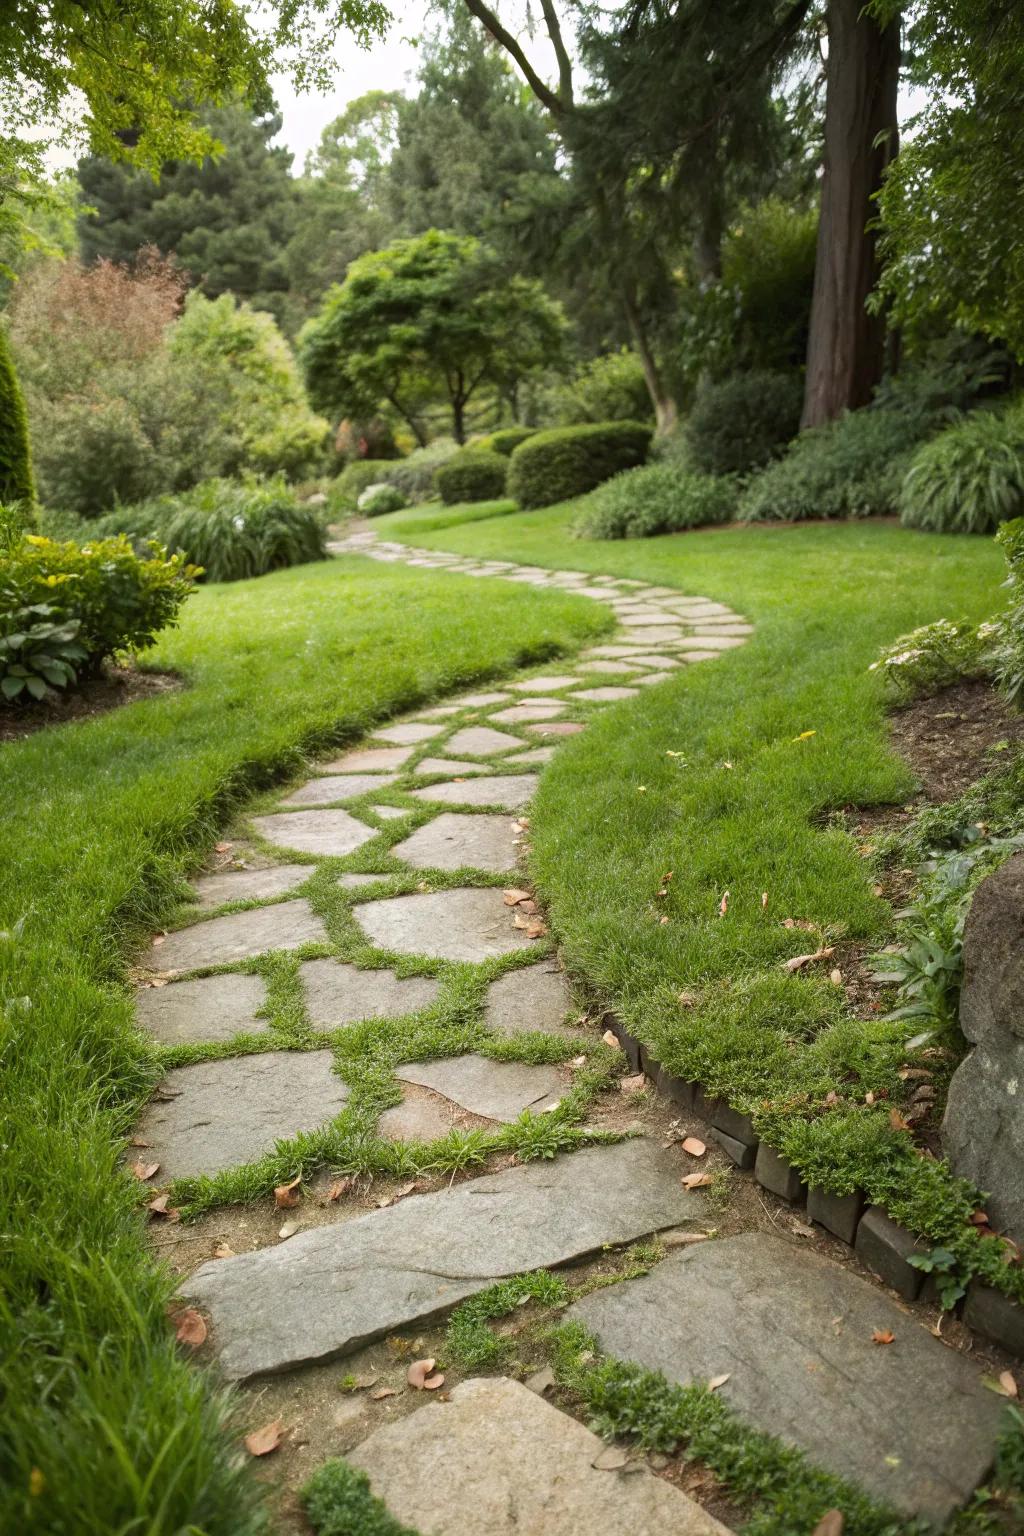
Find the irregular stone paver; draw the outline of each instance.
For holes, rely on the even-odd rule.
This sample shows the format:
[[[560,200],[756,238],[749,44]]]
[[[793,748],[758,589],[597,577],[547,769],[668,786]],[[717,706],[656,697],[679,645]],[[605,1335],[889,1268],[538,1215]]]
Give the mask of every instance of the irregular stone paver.
[[[287,806],[323,805],[387,787],[395,782],[395,774],[343,774],[317,777],[304,784],[280,803]]]
[[[498,691],[492,691],[465,695],[455,701],[461,707],[483,707],[508,701],[511,696],[508,692]]]
[[[158,1162],[163,1180],[214,1173],[254,1161],[273,1150],[276,1142],[313,1129],[334,1118],[347,1102],[348,1088],[332,1071],[332,1052],[325,1050],[310,1052],[270,1052],[206,1062],[170,1070],[139,1121],[140,1136],[151,1144],[145,1157]]]
[[[551,761],[555,753],[555,747],[538,747],[510,756],[507,760],[510,765],[516,765],[524,763],[534,763],[545,764]]]
[[[498,873],[512,870],[517,860],[511,823],[505,816],[463,814],[447,812],[439,815],[392,848],[393,855],[416,868],[461,869],[480,869]]]
[[[517,775],[510,774],[474,778],[464,783],[455,781],[442,783],[410,791],[412,797],[421,800],[446,804],[477,805],[497,805],[509,810],[517,810],[526,805],[536,790],[537,780],[535,774]]]
[[[541,736],[567,736],[577,734],[585,729],[585,724],[581,722],[558,721],[536,723],[527,727],[532,733]]]
[[[719,658],[721,653],[717,651],[711,651],[701,650],[688,652],[681,657],[683,661],[689,663],[696,663]]]
[[[636,664],[664,669],[671,669],[681,665],[678,660],[666,655],[646,653],[634,655],[633,659]]]
[[[506,733],[483,726],[471,726],[455,732],[446,745],[445,750],[453,755],[464,753],[470,756],[487,756],[513,749],[521,744],[519,739]]]
[[[553,961],[543,961],[538,964],[509,972],[491,984],[488,990],[485,1018],[487,1026],[504,1036],[530,1030],[569,1034],[575,1033],[564,1024],[571,1005],[568,982],[563,972]]]
[[[321,771],[325,773],[366,772],[378,772],[401,768],[412,753],[412,747],[394,747],[390,748],[374,748],[355,750],[334,761],[323,766]]]
[[[681,651],[701,651],[708,652],[723,651],[741,646],[746,642],[740,637],[732,637],[695,633],[692,638],[684,639],[677,648]]]
[[[617,675],[637,672],[643,670],[630,661],[623,660],[616,661],[608,660],[581,661],[577,666],[577,673],[584,674]]]
[[[455,1511],[459,1536],[674,1536],[728,1536],[728,1531],[685,1494],[643,1466],[611,1472],[594,1465],[605,1446],[598,1436],[524,1385],[505,1378],[475,1378],[458,1384],[443,1403],[432,1402],[399,1422],[383,1425],[346,1456],[350,1462],[368,1475],[372,1489],[397,1519],[426,1536],[451,1536]]]
[[[350,1221],[303,1231],[284,1244],[204,1264],[181,1288],[211,1315],[220,1362],[228,1377],[240,1379],[334,1358],[402,1327],[428,1320],[507,1275],[569,1262],[610,1244],[631,1241],[651,1232],[702,1218],[701,1197],[681,1190],[676,1157],[640,1138],[504,1170],[431,1194],[413,1196]]]
[[[560,690],[572,685],[574,680],[571,675],[551,676],[536,677],[511,684],[512,688],[525,693],[541,693]]]
[[[574,697],[585,701],[601,703],[614,702],[636,697],[638,692],[635,687],[607,686],[579,691]]]
[[[489,765],[478,762],[464,761],[449,758],[425,757],[416,766],[413,771],[416,775],[449,774],[480,774],[488,772]]]
[[[514,1062],[495,1062],[474,1053],[457,1057],[402,1066],[395,1069],[395,1075],[402,1081],[428,1088],[483,1118],[509,1123],[525,1109],[541,1112],[555,1107],[563,1095],[564,1086],[555,1067]]]
[[[426,1007],[435,1001],[439,991],[438,980],[428,977],[398,978],[392,970],[364,970],[329,959],[318,959],[302,963],[299,974],[305,995],[310,1023],[316,1030],[330,1030],[372,1018],[400,1016]]]
[[[210,919],[168,935],[159,943],[154,942],[141,960],[143,968],[164,971],[181,971],[231,963],[275,950],[293,950],[307,943],[327,943],[328,936],[323,924],[305,899],[294,899],[267,907],[248,910]]]
[[[665,671],[661,671],[636,678],[635,681],[638,686],[649,686],[672,680],[673,674]]]
[[[517,724],[524,722],[559,717],[564,711],[565,705],[562,701],[536,702],[525,700],[520,704],[512,706],[491,716],[492,720],[502,723]]]
[[[197,893],[198,899],[197,905],[203,910],[211,910],[226,903],[243,900],[264,900],[289,891],[309,878],[314,871],[313,866],[297,864],[278,864],[262,869],[230,870],[193,879],[190,883]]]
[[[218,1041],[230,1039],[240,1032],[253,1033],[267,1031],[268,1023],[255,1016],[266,1000],[266,987],[262,977],[243,974],[228,974],[178,982],[166,987],[140,988],[135,1001],[140,1024],[159,1041],[170,1044],[197,1041]]]
[[[466,1121],[466,1115],[454,1103],[426,1092],[413,1092],[406,1086],[400,1103],[386,1110],[378,1120],[377,1134],[387,1140],[409,1142],[429,1142],[445,1138],[454,1127]]]
[[[596,1331],[602,1348],[619,1358],[635,1361],[682,1383],[730,1373],[721,1395],[749,1422],[802,1448],[815,1463],[850,1479],[907,1513],[943,1521],[983,1478],[991,1464],[1000,1404],[981,1386],[979,1368],[941,1344],[884,1293],[856,1275],[774,1234],[749,1233],[677,1251],[645,1277],[584,1298],[570,1312]],[[871,1341],[874,1330],[891,1330],[896,1342],[882,1348]]]
[[[664,627],[657,627],[653,626],[636,631],[637,639],[642,641],[644,646],[648,648],[665,644],[677,642],[685,638],[682,628],[667,622]]]
[[[353,852],[376,835],[376,831],[341,809],[322,809],[266,815],[254,818],[252,824],[259,834],[276,846],[324,856],[340,856]]]
[[[523,931],[513,926],[511,909],[505,906],[501,891],[489,888],[459,888],[452,890],[394,897],[355,906],[352,913],[367,936],[380,948],[433,958],[475,962],[507,954],[530,944]]]
[[[444,728],[444,724],[433,724],[406,722],[378,729],[373,732],[375,738],[399,745],[414,745],[438,735]]]

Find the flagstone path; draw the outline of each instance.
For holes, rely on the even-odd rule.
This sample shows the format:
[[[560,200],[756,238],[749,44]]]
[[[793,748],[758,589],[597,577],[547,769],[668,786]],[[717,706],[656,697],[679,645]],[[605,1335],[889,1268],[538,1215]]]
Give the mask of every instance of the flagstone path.
[[[152,983],[139,989],[138,1023],[176,1055],[138,1128],[166,1180],[238,1169],[332,1123],[353,1099],[335,1056],[347,1032],[399,1025],[414,1043],[392,1071],[396,1102],[379,1117],[377,1136],[423,1144],[473,1119],[493,1128],[556,1109],[572,1081],[568,1056],[593,1050],[598,1035],[571,1013],[571,990],[523,883],[524,812],[546,762],[594,716],[745,643],[753,627],[723,604],[636,581],[416,550],[359,533],[332,546],[335,553],[565,591],[608,605],[619,628],[572,660],[420,710],[374,731],[366,744],[324,764],[250,823],[255,852],[239,866],[196,879],[193,920],[154,942],[141,961]],[[577,1307],[604,1347],[683,1381],[728,1375],[721,1394],[745,1416],[906,1513],[940,1521],[968,1497],[990,1465],[1000,1404],[971,1367],[870,1282],[781,1238],[752,1233],[674,1252],[647,1276],[597,1292]],[[682,1189],[678,1153],[641,1136],[482,1174],[339,1222],[326,1221],[254,1251],[206,1262],[182,1283],[182,1293],[208,1315],[212,1345],[226,1376],[245,1381],[340,1357],[401,1328],[425,1323],[504,1276],[584,1258],[608,1247],[707,1218],[701,1194]],[[391,1423],[383,1403],[379,1426],[351,1457],[397,1514],[425,1535],[572,1536],[593,1530],[712,1534],[725,1529],[681,1491],[649,1473],[602,1465],[595,1436],[524,1387],[501,1379],[477,1379]],[[431,1056],[414,1038],[475,975],[473,1045]],[[294,978],[303,1020],[281,1018],[268,972],[252,974],[268,954]],[[346,904],[346,949],[306,881],[323,869]],[[891,1351],[871,1342],[875,1328],[897,1335]],[[540,1057],[518,1045],[550,1037]]]

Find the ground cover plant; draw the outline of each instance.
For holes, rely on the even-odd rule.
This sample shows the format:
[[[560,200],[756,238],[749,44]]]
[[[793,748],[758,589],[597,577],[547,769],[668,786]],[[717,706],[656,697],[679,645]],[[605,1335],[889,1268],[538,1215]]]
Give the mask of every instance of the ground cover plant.
[[[827,819],[836,807],[900,801],[913,784],[906,767],[886,746],[885,687],[869,668],[886,642],[952,611],[977,624],[1001,605],[1002,556],[991,542],[914,534],[875,524],[783,530],[735,529],[598,548],[569,537],[580,503],[422,534],[422,544],[483,556],[619,574],[717,598],[752,619],[757,630],[742,648],[612,710],[566,746],[544,776],[534,808],[532,870],[568,962],[615,1002],[626,1025],[679,1077],[698,1080],[753,1116],[762,1134],[812,1181],[841,1193],[861,1185],[898,1220],[954,1251],[960,1265],[1015,1293],[1024,1290],[999,1241],[979,1237],[968,1221],[975,1192],[952,1179],[944,1164],[918,1158],[907,1133],[893,1127],[888,1112],[905,1091],[897,1072],[912,1056],[913,1023],[881,1016],[853,1017],[829,957],[788,970],[787,960],[838,945],[875,946],[891,932],[892,915],[872,890],[877,874],[849,837]],[[572,828],[572,857],[566,858],[566,827]]]
[[[728,478],[687,472],[665,461],[621,473],[606,481],[582,500],[575,528],[580,537],[599,539],[641,538],[729,521],[734,513],[738,494],[735,483]]]
[[[0,1200],[5,1211],[5,1275],[0,1320],[5,1367],[0,1527],[129,1532],[144,1526],[154,1536],[170,1536],[189,1526],[234,1536],[262,1528],[232,1447],[221,1435],[226,1404],[176,1351],[164,1312],[172,1281],[151,1267],[143,1242],[138,1186],[119,1165],[122,1142],[157,1071],[156,1058],[135,1026],[124,964],[142,938],[177,909],[183,870],[203,857],[234,807],[276,778],[298,770],[308,752],[357,738],[380,716],[577,644],[608,621],[593,605],[553,594],[527,598],[517,589],[333,561],[195,594],[182,625],[154,652],[154,664],[182,672],[187,688],[87,723],[47,732],[2,748],[5,795],[0,982],[6,1079]]]

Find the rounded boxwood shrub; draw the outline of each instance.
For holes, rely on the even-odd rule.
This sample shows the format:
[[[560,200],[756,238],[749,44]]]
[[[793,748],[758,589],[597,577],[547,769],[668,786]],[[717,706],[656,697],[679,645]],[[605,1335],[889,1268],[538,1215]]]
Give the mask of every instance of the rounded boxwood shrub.
[[[581,516],[573,528],[577,536],[594,539],[615,539],[644,537],[726,522],[733,516],[737,499],[734,483],[728,479],[683,472],[668,463],[656,463],[616,475],[593,491],[584,501]]]
[[[380,461],[356,460],[346,466],[336,478],[328,494],[329,500],[334,507],[352,510],[356,508],[359,497],[369,486],[390,481],[387,472],[391,465]]]
[[[765,464],[796,435],[799,426],[803,388],[797,373],[753,369],[700,388],[685,429],[693,463],[700,470],[713,475],[742,474]]]
[[[541,507],[582,495],[619,472],[643,464],[653,435],[651,427],[635,422],[606,422],[542,431],[517,447],[511,457],[507,489],[510,496],[523,508]]]
[[[358,510],[364,515],[370,517],[378,516],[400,510],[407,505],[405,498],[398,488],[389,484],[379,484],[368,487],[360,496],[357,505]]]
[[[901,521],[904,525],[939,532],[992,533],[1000,524],[1024,514],[1024,413],[1019,408],[1001,415],[982,410],[951,426],[918,449],[903,481],[899,501]]]
[[[536,434],[537,428],[517,426],[497,430],[481,440],[478,446],[482,448],[487,448],[507,457],[523,442]]]
[[[396,486],[406,497],[410,506],[431,499],[435,492],[435,477],[438,470],[461,450],[452,437],[439,437],[423,447],[416,449],[405,457],[388,465],[387,472],[377,477]]]
[[[458,453],[436,471],[435,483],[443,503],[447,505],[485,501],[499,498],[504,495],[509,471],[509,460],[499,452],[472,446]]]

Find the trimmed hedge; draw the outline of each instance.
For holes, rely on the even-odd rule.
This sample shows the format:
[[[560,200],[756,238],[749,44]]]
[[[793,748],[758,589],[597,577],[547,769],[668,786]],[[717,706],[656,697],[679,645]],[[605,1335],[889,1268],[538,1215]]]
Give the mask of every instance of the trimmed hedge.
[[[0,503],[22,502],[31,505],[37,500],[31,462],[26,410],[5,331],[0,326]]]
[[[520,444],[538,433],[536,428],[517,426],[497,430],[480,441],[478,447],[492,450],[497,453],[509,457]]]
[[[605,422],[539,432],[514,450],[511,458],[507,492],[522,508],[538,508],[580,496],[621,471],[635,467],[645,462],[652,435],[652,427],[635,422]]]
[[[504,497],[509,470],[509,462],[502,453],[478,447],[470,447],[459,452],[436,471],[435,484],[444,505],[479,502]]]

